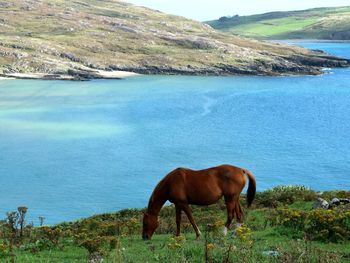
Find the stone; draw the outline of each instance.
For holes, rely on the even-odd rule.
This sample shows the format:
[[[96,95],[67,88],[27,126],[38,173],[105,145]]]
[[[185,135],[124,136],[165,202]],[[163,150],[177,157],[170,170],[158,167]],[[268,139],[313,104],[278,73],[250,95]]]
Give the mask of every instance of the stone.
[[[280,255],[278,251],[268,250],[270,251],[263,251],[262,254],[266,256],[278,257]]]
[[[346,204],[350,203],[350,199],[346,198],[341,198],[339,199],[340,203]]]
[[[330,201],[330,205],[332,206],[336,206],[340,205],[340,200],[338,198],[334,198]]]
[[[317,209],[316,208],[328,209],[329,207],[329,203],[325,200],[321,198],[317,198],[314,203],[313,206],[313,208]]]

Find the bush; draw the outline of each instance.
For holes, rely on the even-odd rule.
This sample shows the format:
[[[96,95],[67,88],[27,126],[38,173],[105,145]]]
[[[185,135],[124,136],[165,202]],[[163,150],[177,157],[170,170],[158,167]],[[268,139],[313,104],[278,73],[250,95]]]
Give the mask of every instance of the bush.
[[[308,212],[308,219],[305,228],[305,232],[312,240],[329,241],[336,242],[346,240],[350,240],[350,211],[346,211],[341,209],[328,210],[320,209],[316,209]]]
[[[8,244],[4,243],[0,243],[0,258],[5,257],[9,255],[10,255],[10,248]]]
[[[277,207],[281,205],[286,205],[291,204],[297,201],[310,201],[314,200],[317,196],[316,192],[304,186],[294,185],[289,186],[277,186],[271,189],[267,190],[263,192],[258,192],[256,195],[256,202],[255,200],[257,206],[270,207]]]
[[[321,209],[317,209],[309,211],[304,211],[296,209],[282,208],[283,209],[278,209],[271,213],[271,224],[279,226],[283,226],[290,229],[290,233],[301,232],[310,240],[337,242],[345,240],[350,240],[350,211],[341,209],[327,210]]]
[[[54,227],[52,228],[47,226],[43,226],[39,228],[37,234],[38,232],[39,237],[40,237],[50,242],[52,245],[57,246],[62,235],[62,228],[60,227]]]
[[[337,198],[346,198],[350,199],[350,191],[340,190],[332,190],[330,191],[325,191],[321,193],[321,197],[324,199],[329,200],[331,200],[336,197]]]
[[[280,225],[291,228],[297,230],[303,230],[304,228],[304,224],[306,220],[307,212],[296,209],[286,208],[281,208],[283,209],[278,209],[274,212],[272,213],[271,222],[274,225]]]

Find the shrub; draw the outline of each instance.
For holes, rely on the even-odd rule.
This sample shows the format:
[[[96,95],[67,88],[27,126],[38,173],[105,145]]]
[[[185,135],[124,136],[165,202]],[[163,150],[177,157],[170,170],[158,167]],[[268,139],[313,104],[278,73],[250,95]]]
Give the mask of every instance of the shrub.
[[[282,225],[286,227],[289,227],[296,230],[302,230],[304,229],[304,225],[306,218],[306,213],[307,212],[296,209],[288,208],[282,208],[275,210],[271,215],[271,223],[274,225]]]
[[[10,248],[8,244],[6,243],[0,243],[0,258],[5,257],[10,255]]]
[[[39,237],[40,238],[44,239],[50,242],[52,245],[57,246],[62,235],[62,228],[60,227],[54,227],[52,228],[47,226],[43,226],[39,228],[37,233]]]
[[[176,249],[181,248],[183,244],[186,240],[187,239],[183,236],[175,236],[177,237],[170,238],[170,241],[167,246],[171,249]]]
[[[304,186],[294,185],[288,186],[277,186],[271,189],[267,190],[263,192],[258,192],[256,195],[256,201],[257,206],[270,207],[277,207],[281,205],[286,205],[291,204],[297,201],[311,201],[315,199],[317,195],[316,192]]]
[[[309,212],[305,228],[305,232],[311,240],[329,241],[336,242],[346,240],[350,240],[350,211],[340,209],[328,210],[320,209],[316,209]]]
[[[322,198],[327,200],[331,200],[336,197],[337,198],[346,198],[350,199],[350,191],[340,190],[330,190],[332,191],[327,191],[321,192],[321,196]]]
[[[322,209],[317,209],[309,211],[304,211],[296,209],[286,208],[281,208],[271,213],[271,224],[276,225],[283,226],[289,229],[290,233],[301,232],[310,240],[315,240],[337,242],[345,240],[350,240],[350,211],[341,209],[328,210]]]
[[[250,228],[246,225],[244,224],[242,225],[236,229],[236,234],[238,238],[243,244],[251,246],[253,242],[252,241],[252,232]]]
[[[89,254],[90,255],[94,255],[98,253],[99,255],[103,254],[102,243],[103,243],[103,239],[100,237],[96,237],[92,238],[88,238],[84,240],[79,244],[80,246],[86,248]]]

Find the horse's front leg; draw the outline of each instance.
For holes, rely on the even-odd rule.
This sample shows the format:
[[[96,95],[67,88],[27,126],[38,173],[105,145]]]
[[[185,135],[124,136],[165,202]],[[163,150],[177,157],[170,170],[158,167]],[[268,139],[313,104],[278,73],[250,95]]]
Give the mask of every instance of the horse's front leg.
[[[176,225],[177,227],[176,236],[180,236],[181,219],[181,214],[182,210],[180,206],[176,204],[175,203],[176,217]]]
[[[182,211],[183,209],[193,227],[196,233],[197,240],[200,237],[201,233],[192,215],[192,214],[191,210],[188,204],[183,204],[182,207]]]

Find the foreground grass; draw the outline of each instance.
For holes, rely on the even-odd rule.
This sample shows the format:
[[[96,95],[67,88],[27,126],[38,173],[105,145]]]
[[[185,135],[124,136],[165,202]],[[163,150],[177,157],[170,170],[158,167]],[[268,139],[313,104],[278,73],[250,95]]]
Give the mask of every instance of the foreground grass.
[[[252,237],[253,244],[245,246],[238,241],[229,236],[223,240],[227,243],[232,243],[234,247],[231,250],[230,262],[349,262],[350,256],[350,248],[349,243],[336,243],[326,244],[319,242],[309,242],[302,240],[293,240],[276,229],[270,228],[263,231],[255,231]],[[151,241],[142,241],[139,235],[135,236],[120,238],[120,248],[112,250],[103,262],[205,262],[205,238],[196,239],[194,234],[185,234],[185,241],[182,242],[180,247],[175,248],[171,248],[173,235],[155,235]],[[53,249],[35,254],[20,252],[16,255],[16,262],[86,262],[88,257],[87,250],[73,246],[68,246],[63,249]],[[224,262],[226,254],[229,250],[227,244],[223,252],[222,243],[217,243],[213,242],[214,248],[209,251],[209,259],[213,262]],[[267,255],[267,251],[278,251],[279,256]],[[0,262],[6,262],[5,258]]]
[[[350,210],[348,205],[327,210],[320,210],[320,219],[315,227],[313,219],[308,218],[301,220],[303,213],[309,213],[313,215],[312,203],[317,193],[302,187],[280,187],[257,194],[255,205],[252,209],[245,209],[244,226],[236,230],[232,229],[227,236],[222,235],[223,226],[226,215],[223,202],[207,207],[193,207],[194,216],[199,225],[203,235],[197,240],[189,223],[184,216],[182,225],[183,233],[181,237],[174,237],[175,227],[174,206],[163,207],[160,218],[160,225],[151,241],[142,241],[141,236],[141,224],[142,214],[140,210],[133,209],[125,210],[115,213],[98,215],[85,219],[52,227],[26,228],[23,239],[17,239],[17,245],[12,253],[8,249],[11,235],[6,230],[7,223],[3,222],[0,234],[0,262],[67,262],[99,262],[102,257],[104,262],[239,262],[350,262],[350,244],[349,240],[350,222]],[[321,193],[323,198],[330,199],[334,197],[345,198],[350,198],[350,191],[330,191]],[[328,231],[326,236],[319,236],[317,232]],[[341,218],[337,218],[338,214],[346,216]],[[242,195],[242,203],[246,202]],[[278,220],[282,213],[282,220]]]

